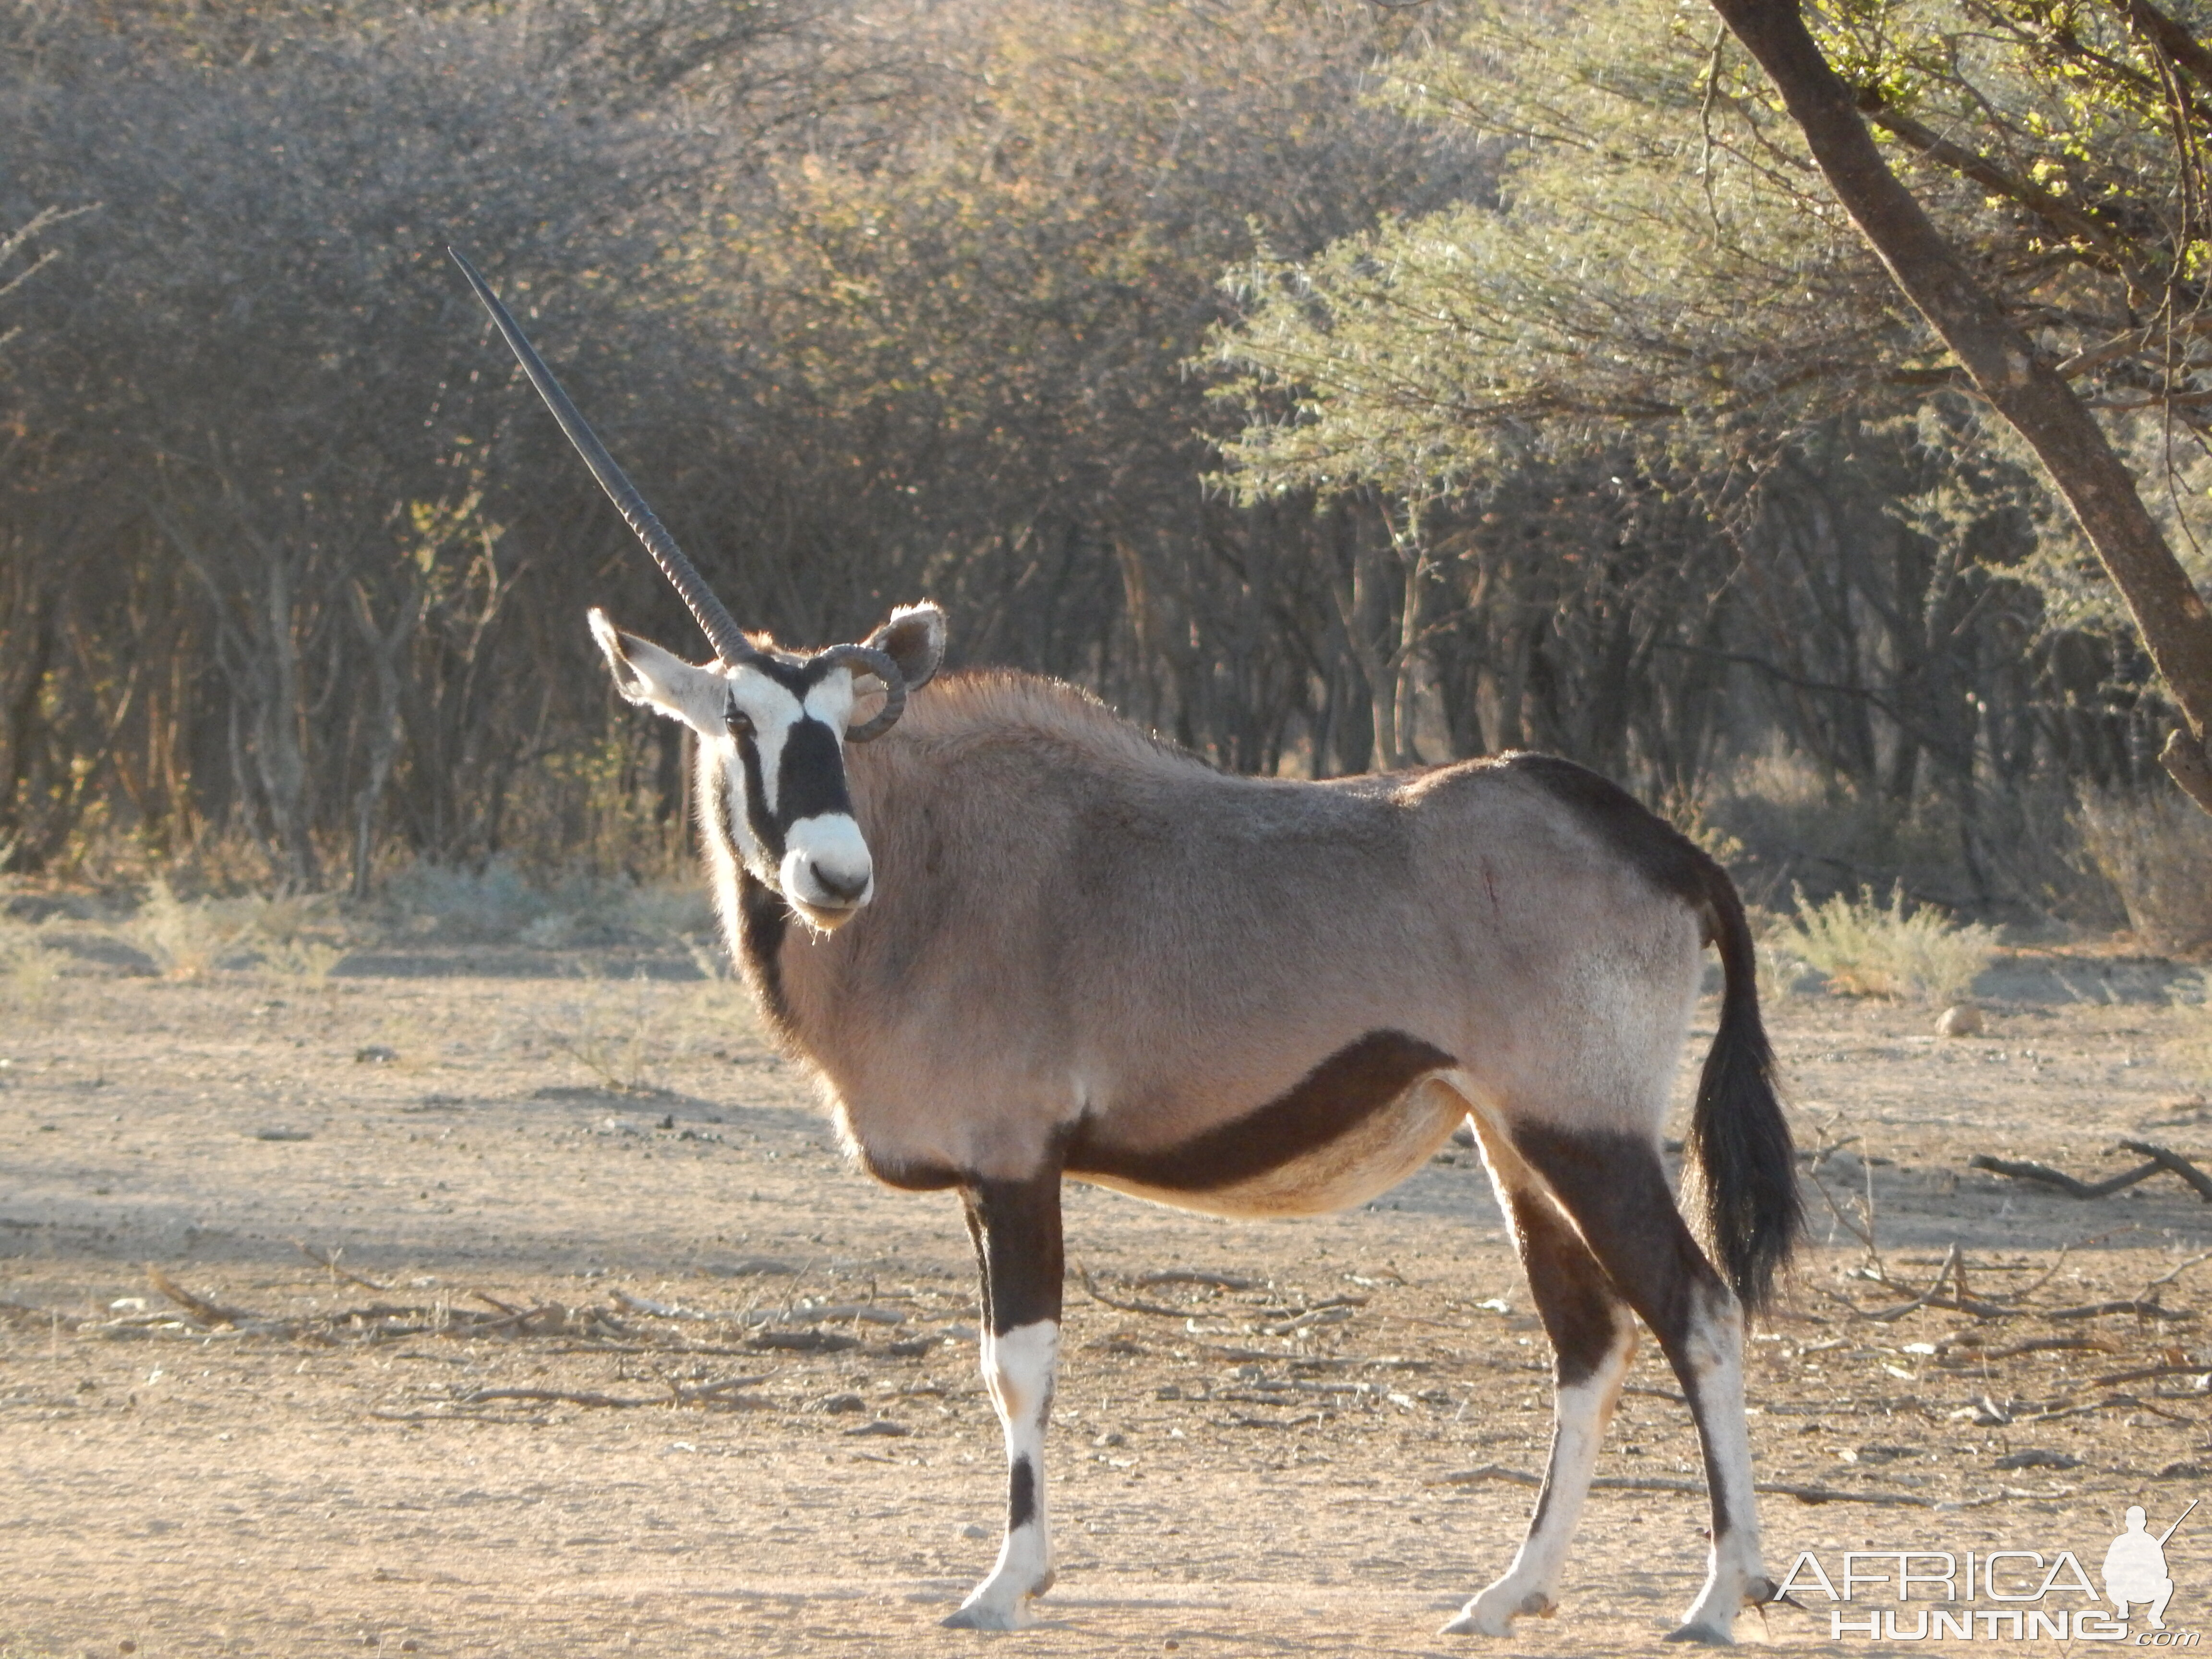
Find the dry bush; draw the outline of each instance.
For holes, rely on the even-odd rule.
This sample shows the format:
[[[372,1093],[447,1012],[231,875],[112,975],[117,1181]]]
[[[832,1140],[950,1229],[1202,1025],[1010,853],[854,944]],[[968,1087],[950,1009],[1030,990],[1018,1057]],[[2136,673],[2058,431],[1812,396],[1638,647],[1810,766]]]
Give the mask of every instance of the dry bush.
[[[1808,905],[1800,891],[1798,915],[1779,934],[1779,948],[1826,975],[1831,991],[1847,995],[1898,997],[1946,1002],[1965,996],[1995,955],[1996,930],[1977,924],[1954,925],[1927,906],[1907,911],[1901,887],[1885,907],[1863,890],[1856,896],[1838,894],[1819,906]]]
[[[536,878],[515,860],[502,856],[474,869],[418,860],[387,882],[382,899],[387,924],[398,933],[464,943],[521,943],[543,950],[620,944],[668,945],[685,933],[714,927],[711,905],[698,881],[647,884],[582,874]]]
[[[2212,950],[2212,819],[2172,791],[2139,798],[2084,794],[2081,801],[2083,844],[2092,864],[2118,891],[2132,930],[2152,949],[2170,955],[2196,955]]]
[[[53,954],[46,949],[40,926],[0,912],[0,994],[9,1006],[27,1013],[38,1013],[50,1006],[58,989],[60,968]]]
[[[250,922],[227,913],[226,908],[206,896],[188,902],[179,896],[166,876],[155,876],[137,911],[123,929],[124,937],[150,957],[162,976],[178,979],[201,978],[214,969],[221,958],[246,933]]]

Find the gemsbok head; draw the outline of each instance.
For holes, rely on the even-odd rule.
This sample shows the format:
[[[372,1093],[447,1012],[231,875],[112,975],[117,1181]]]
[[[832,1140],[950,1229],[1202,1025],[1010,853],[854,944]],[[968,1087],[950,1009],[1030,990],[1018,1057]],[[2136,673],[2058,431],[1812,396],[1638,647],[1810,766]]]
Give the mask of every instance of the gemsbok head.
[[[1563,760],[1520,753],[1389,776],[1310,782],[1230,776],[1141,732],[1073,687],[1015,673],[936,675],[945,627],[934,606],[902,609],[865,641],[798,654],[745,636],[638,498],[477,273],[460,264],[560,422],[705,629],[717,660],[696,666],[592,617],[620,692],[696,732],[702,830],[732,951],[787,1047],[817,1072],[854,1157],[892,1186],[958,1194],[980,1263],[982,1371],[1006,1437],[1007,1520],[997,1562],[946,1623],[985,1630],[1020,1626],[1054,1577],[1042,1453],[1056,1374],[1062,1294],[1061,1182],[1071,1178],[1217,1214],[1311,1214],[1368,1201],[1416,1169],[1471,1119],[1554,1352],[1555,1423],[1548,1470],[1519,1553],[1446,1630],[1503,1637],[1516,1617],[1547,1613],[1642,1322],[1679,1377],[1702,1440],[1713,1525],[1705,1581],[1674,1637],[1727,1643],[1738,1613],[1778,1594],[1763,1565],[1745,1415],[1742,1316],[1765,1303],[1802,1225],[1790,1135],[1774,1095],[1748,925],[1732,882],[1698,848],[1603,778]],[[1659,1139],[1710,945],[1725,985],[1687,1132],[1709,1255],[1676,1206]]]

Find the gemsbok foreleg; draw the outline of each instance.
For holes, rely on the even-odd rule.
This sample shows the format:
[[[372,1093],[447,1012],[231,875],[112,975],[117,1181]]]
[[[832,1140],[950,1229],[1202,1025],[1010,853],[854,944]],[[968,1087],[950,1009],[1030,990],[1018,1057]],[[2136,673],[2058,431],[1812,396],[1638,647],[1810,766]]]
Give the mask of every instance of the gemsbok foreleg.
[[[1774,1599],[1776,1586],[1763,1568],[1745,1412],[1741,1308],[1682,1221],[1655,1145],[1632,1133],[1573,1133],[1522,1124],[1513,1132],[1516,1148],[1557,1200],[1616,1289],[1652,1330],[1686,1394],[1700,1438],[1711,1507],[1711,1546],[1706,1583],[1668,1640],[1728,1644],[1737,1613]]]
[[[1063,1267],[1060,1174],[1056,1166],[1026,1182],[978,1181],[962,1188],[967,1218],[978,1256],[982,1298],[981,1370],[1001,1424],[1008,1462],[1008,1512],[1003,1544],[993,1571],[945,1622],[951,1626],[991,1630],[1017,1629],[1030,1622],[1029,1601],[1049,1588],[1054,1577],[1047,1514],[1043,1442],[1054,1394],[1062,1304]]]
[[[1634,1316],[1566,1216],[1509,1152],[1500,1148],[1491,1158],[1509,1212],[1534,1299],[1554,1352],[1554,1427],[1547,1470],[1524,1541],[1507,1571],[1468,1603],[1459,1617],[1444,1626],[1445,1633],[1504,1636],[1517,1615],[1551,1615],[1559,1577],[1585,1499],[1603,1437],[1638,1343]]]

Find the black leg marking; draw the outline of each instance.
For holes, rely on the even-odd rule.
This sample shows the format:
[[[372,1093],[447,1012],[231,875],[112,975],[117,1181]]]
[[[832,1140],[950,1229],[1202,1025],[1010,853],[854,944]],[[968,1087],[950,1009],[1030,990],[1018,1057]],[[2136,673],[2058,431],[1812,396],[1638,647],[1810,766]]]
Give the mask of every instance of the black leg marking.
[[[1590,1382],[1612,1357],[1633,1342],[1633,1325],[1627,1304],[1557,1204],[1544,1193],[1517,1188],[1509,1193],[1514,1226],[1533,1298],[1554,1351],[1555,1389],[1566,1390]],[[1545,1478],[1530,1522],[1530,1536],[1540,1534],[1562,1498],[1560,1458],[1566,1455],[1571,1466],[1564,1472],[1571,1502],[1579,1504],[1589,1474],[1579,1456],[1594,1455],[1595,1443],[1612,1413],[1612,1400],[1608,1397],[1592,1422],[1571,1428],[1557,1422]],[[1588,1452],[1572,1451],[1585,1433],[1590,1437]]]
[[[1032,1524],[1037,1513],[1037,1495],[1036,1473],[1027,1456],[1017,1456],[1011,1463],[1008,1527],[1010,1530]]]
[[[996,1335],[1041,1321],[1059,1322],[1063,1301],[1064,1255],[1060,1212],[1060,1174],[1055,1167],[1026,1181],[970,1181],[963,1192],[970,1231],[976,1242],[982,1279],[984,1312],[988,1328]]]
[[[1520,1252],[1534,1302],[1555,1353],[1555,1382],[1560,1387],[1573,1387],[1591,1377],[1618,1343],[1626,1304],[1572,1225],[1549,1198],[1539,1193],[1514,1189],[1510,1198]]]
[[[1616,1289],[1653,1331],[1684,1389],[1699,1433],[1717,1540],[1735,1525],[1727,1495],[1729,1484],[1716,1454],[1718,1432],[1692,1343],[1703,1316],[1730,1304],[1732,1297],[1681,1218],[1655,1146],[1638,1137],[1617,1133],[1575,1133],[1526,1125],[1512,1132],[1516,1147],[1547,1183]],[[1739,1423],[1729,1431],[1741,1437]]]
[[[1053,1583],[1042,1454],[1055,1378],[1063,1277],[1060,1170],[1055,1159],[1033,1177],[1018,1181],[970,1179],[962,1188],[967,1218],[980,1262],[983,1318],[982,1370],[1004,1432],[1008,1460],[1007,1526],[998,1563],[947,1623],[965,1627],[1008,1630],[1029,1622],[1028,1602]]]

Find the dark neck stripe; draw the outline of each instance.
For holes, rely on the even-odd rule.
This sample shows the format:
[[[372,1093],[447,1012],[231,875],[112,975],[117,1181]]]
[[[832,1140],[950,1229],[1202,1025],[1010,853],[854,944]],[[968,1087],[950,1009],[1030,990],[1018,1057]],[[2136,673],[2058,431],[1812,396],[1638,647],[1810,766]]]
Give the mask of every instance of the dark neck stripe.
[[[795,1038],[796,1028],[782,981],[780,957],[792,914],[781,895],[757,880],[738,862],[741,963],[751,988],[776,1030],[787,1039]]]

